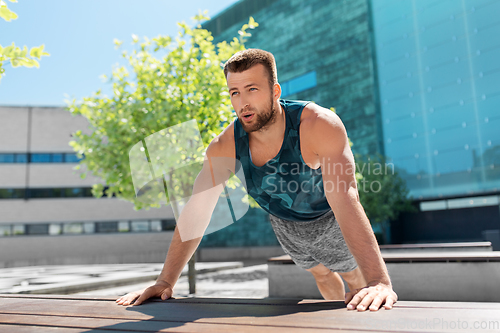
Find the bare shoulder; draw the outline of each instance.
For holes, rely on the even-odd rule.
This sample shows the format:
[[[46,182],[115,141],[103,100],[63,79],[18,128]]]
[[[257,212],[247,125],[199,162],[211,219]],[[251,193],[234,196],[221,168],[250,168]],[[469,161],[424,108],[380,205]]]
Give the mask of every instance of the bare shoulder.
[[[234,130],[234,122],[233,122],[225,128],[220,134],[211,141],[207,149],[207,155],[211,157],[228,157],[235,158],[235,153]]]
[[[339,141],[346,137],[346,130],[339,116],[333,111],[313,103],[310,103],[305,106],[300,118],[300,131],[301,139],[311,143],[318,142],[323,142],[332,140]]]

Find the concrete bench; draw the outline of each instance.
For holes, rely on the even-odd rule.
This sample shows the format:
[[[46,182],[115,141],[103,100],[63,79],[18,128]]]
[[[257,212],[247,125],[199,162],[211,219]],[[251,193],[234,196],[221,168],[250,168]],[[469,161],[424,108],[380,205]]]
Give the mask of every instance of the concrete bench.
[[[392,253],[405,253],[419,251],[441,252],[460,251],[480,251],[480,252],[493,250],[491,241],[486,241],[484,242],[467,242],[445,243],[433,243],[411,244],[401,244],[379,245],[381,252]]]
[[[424,252],[402,253],[382,253],[383,258],[386,263],[393,286],[398,295],[399,300],[420,301],[500,302],[500,289],[498,285],[500,278],[500,252],[491,251],[459,252]],[[289,297],[322,298],[316,286],[313,276],[308,272],[296,266],[288,255],[268,259],[269,297]]]

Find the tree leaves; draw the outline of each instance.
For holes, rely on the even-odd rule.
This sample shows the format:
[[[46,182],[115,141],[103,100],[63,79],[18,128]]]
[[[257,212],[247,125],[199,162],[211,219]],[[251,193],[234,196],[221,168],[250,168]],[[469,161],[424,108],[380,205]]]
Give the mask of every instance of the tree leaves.
[[[25,45],[22,49],[16,46],[14,42],[11,45],[4,48],[0,44],[0,81],[5,71],[4,64],[10,63],[13,68],[24,66],[25,67],[39,67],[39,63],[36,59],[40,60],[42,56],[49,56],[50,54],[43,51],[44,45],[32,48],[29,52],[29,58],[27,55],[28,49]],[[6,3],[2,0],[0,0],[0,17],[9,22],[14,19],[18,18],[17,14],[8,9]],[[17,0],[8,0],[12,2],[17,2]]]
[[[183,23],[179,23],[179,33],[177,37],[159,35],[151,39],[132,36],[134,48],[132,51],[122,51],[122,57],[127,61],[127,66],[115,66],[107,80],[112,86],[113,96],[102,95],[99,91],[81,101],[68,101],[68,110],[74,114],[80,114],[89,120],[92,134],[77,132],[73,135],[74,141],[70,144],[78,154],[86,154],[81,163],[86,165],[88,171],[104,180],[108,186],[107,193],[134,203],[136,209],[158,207],[158,201],[145,202],[137,200],[129,164],[129,152],[132,147],[154,133],[162,134],[164,129],[195,119],[199,127],[202,140],[201,146],[206,147],[211,141],[234,117],[222,68],[222,64],[237,51],[244,49],[243,39],[237,39],[230,44],[225,42],[213,45],[211,32],[201,28],[200,22],[209,18],[200,13],[195,18],[197,28],[192,28]],[[184,179],[175,179],[170,188],[177,188],[184,192],[183,186],[192,187],[192,182],[197,173],[188,169]],[[185,153],[173,151],[171,147],[163,147],[171,154],[185,160],[195,157]],[[92,189],[95,196],[103,195],[104,188],[97,186]],[[205,152],[201,152],[195,156],[202,161]],[[119,47],[122,43],[115,39],[114,44]],[[257,26],[252,18],[248,25]]]
[[[411,201],[408,197],[409,191],[404,180],[400,176],[392,163],[387,163],[385,157],[381,155],[375,156],[356,156],[356,169],[362,176],[357,179],[360,201],[372,225],[380,227],[385,234],[386,222],[396,219],[401,212],[410,211],[414,211]]]
[[[18,18],[17,14],[13,12],[8,8],[6,3],[4,1],[0,0],[0,17],[8,22],[9,22]],[[18,2],[15,0],[9,0],[12,2]]]

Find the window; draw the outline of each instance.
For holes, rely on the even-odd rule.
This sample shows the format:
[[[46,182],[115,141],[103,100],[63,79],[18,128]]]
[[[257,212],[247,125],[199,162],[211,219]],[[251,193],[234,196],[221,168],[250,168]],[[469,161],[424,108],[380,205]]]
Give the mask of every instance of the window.
[[[63,226],[63,233],[66,234],[79,234],[83,233],[83,227],[82,223],[64,223]]]
[[[60,235],[62,233],[62,229],[61,224],[50,224],[49,227],[49,235]]]
[[[12,229],[10,225],[0,225],[0,237],[5,236],[11,236],[12,234]]]
[[[63,154],[61,153],[54,153],[53,155],[52,153],[52,158],[51,162],[56,163],[62,163],[63,161]]]
[[[24,198],[25,194],[25,189],[0,189],[0,199],[15,199]]]
[[[317,86],[316,71],[312,71],[300,76],[284,82],[281,84],[282,90],[282,95],[283,97],[301,92],[306,90]]]
[[[15,162],[18,163],[27,163],[28,161],[28,154],[24,153],[19,153],[21,154],[15,154]]]
[[[136,232],[148,232],[149,230],[149,222],[147,221],[132,221],[131,224],[131,231]]]
[[[176,225],[176,223],[175,219],[164,219],[166,220],[161,220],[162,228],[163,231],[174,230]]]
[[[0,163],[14,163],[14,154],[0,154]]]
[[[65,191],[65,197],[83,197],[84,192],[83,188],[66,188]]]
[[[29,198],[49,198],[54,197],[54,193],[53,193],[52,189],[42,188],[38,188],[40,189],[29,189]]]
[[[88,222],[55,222],[51,223],[11,224],[13,225],[0,224],[0,237],[6,237],[16,235],[49,235],[53,236],[60,235],[72,235],[102,233],[145,232],[159,232],[169,230],[174,230],[175,226],[175,219],[168,219],[166,220],[149,220],[127,221]]]
[[[25,225],[13,225],[13,235],[24,235],[25,233]]]
[[[64,163],[77,163],[82,159],[77,157],[75,153],[15,153],[0,153],[0,163]]]
[[[33,163],[50,163],[51,161],[51,154],[45,153],[32,153],[30,157],[30,162]]]
[[[45,235],[49,234],[49,224],[29,224],[27,225],[26,226],[26,234],[31,235]]]
[[[95,224],[92,222],[87,222],[83,224],[83,228],[85,233],[95,233]]]
[[[162,224],[160,220],[152,220],[151,223],[151,231],[158,232],[162,231]]]
[[[96,222],[96,232],[99,233],[104,233],[117,232],[118,230],[118,222]]]
[[[77,157],[77,155],[73,153],[65,153],[64,156],[64,161],[67,163],[78,163],[81,159]]]
[[[121,232],[129,232],[130,230],[130,226],[128,221],[122,221],[118,222],[118,231]]]

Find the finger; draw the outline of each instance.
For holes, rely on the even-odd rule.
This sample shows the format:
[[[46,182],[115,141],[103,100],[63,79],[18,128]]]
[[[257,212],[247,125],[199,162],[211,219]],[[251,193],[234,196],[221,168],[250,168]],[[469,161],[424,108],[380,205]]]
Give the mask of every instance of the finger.
[[[392,309],[394,303],[396,302],[394,298],[390,296],[389,297],[388,296],[384,305],[384,308],[387,309],[387,310]]]
[[[122,305],[126,306],[131,304],[139,295],[135,294],[127,294],[125,298],[121,304]]]
[[[368,292],[367,289],[362,289],[356,293],[352,298],[348,304],[347,307],[348,310],[354,310]]]
[[[138,297],[132,305],[133,306],[137,306],[142,304],[143,302],[144,301],[148,299],[149,297],[146,296],[146,293],[144,293]]]
[[[380,307],[384,301],[384,297],[380,295],[376,295],[378,296],[375,296],[371,304],[370,306],[369,304],[369,310],[372,311],[377,311],[381,308]]]
[[[366,292],[363,297],[355,308],[359,311],[365,311],[370,305],[374,299],[377,294],[372,292]]]
[[[116,303],[120,304],[118,305],[123,305],[123,304],[127,299],[128,294],[126,295],[125,295],[116,300]]]
[[[142,304],[145,300],[149,299],[154,293],[154,292],[151,288],[147,288],[138,298],[132,305],[135,306]]]
[[[163,300],[165,300],[171,298],[171,294],[167,289],[166,291],[162,293],[161,298]]]

